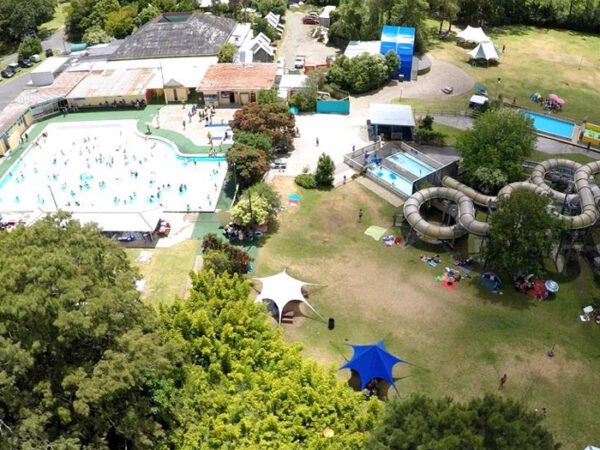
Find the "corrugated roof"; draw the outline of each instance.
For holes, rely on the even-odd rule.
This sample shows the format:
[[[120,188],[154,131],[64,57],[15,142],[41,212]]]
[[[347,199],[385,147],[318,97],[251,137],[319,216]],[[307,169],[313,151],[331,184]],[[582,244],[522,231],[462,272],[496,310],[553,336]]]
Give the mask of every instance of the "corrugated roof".
[[[68,98],[75,99],[77,98],[127,96],[137,96],[145,94],[148,82],[154,77],[156,69],[149,68],[127,69],[108,68],[105,70],[92,71],[69,93]]]
[[[372,124],[382,125],[405,126],[415,127],[415,123],[412,108],[408,105],[386,104],[369,104],[369,119]]]
[[[269,63],[243,64],[230,63],[226,64],[218,64],[210,66],[198,87],[198,91],[214,91],[267,90],[273,87],[277,70],[277,65]]]
[[[110,58],[111,60],[124,59],[140,59],[149,58],[203,56],[217,55],[222,46],[226,43],[236,26],[236,22],[228,18],[207,14],[192,13],[186,20],[179,20],[186,13],[177,13],[178,20],[172,21],[167,20],[171,13],[166,13],[144,25],[128,38]]]

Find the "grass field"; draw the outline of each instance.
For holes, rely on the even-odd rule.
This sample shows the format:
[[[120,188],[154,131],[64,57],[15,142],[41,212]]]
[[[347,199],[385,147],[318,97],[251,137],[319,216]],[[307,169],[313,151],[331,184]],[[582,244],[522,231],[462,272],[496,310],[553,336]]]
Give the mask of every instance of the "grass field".
[[[326,324],[307,310],[306,317],[296,317],[293,324],[284,326],[287,340],[304,342],[306,354],[324,363],[339,366],[352,354],[346,343],[366,343],[384,339],[389,349],[412,364],[396,366],[397,386],[402,397],[414,392],[465,399],[490,391],[523,400],[530,408],[547,408],[547,425],[567,449],[579,450],[589,443],[600,441],[600,430],[597,425],[597,412],[600,407],[600,397],[595,394],[595,380],[600,370],[600,327],[590,323],[579,323],[578,316],[582,306],[600,302],[600,292],[587,265],[582,263],[579,273],[564,277],[551,274],[560,284],[560,292],[553,301],[540,302],[513,292],[508,279],[502,295],[494,295],[481,288],[477,277],[464,281],[453,291],[438,285],[434,280],[451,261],[441,248],[424,245],[386,247],[362,233],[369,225],[390,226],[394,208],[355,182],[330,192],[306,191],[295,187],[290,179],[275,179],[275,185],[284,195],[296,190],[302,198],[300,207],[284,211],[278,233],[272,236],[261,250],[257,264],[257,276],[264,276],[287,267],[292,275],[318,285],[310,290],[310,301],[325,318],[334,317],[336,328],[329,332]],[[419,261],[419,254],[442,253],[442,265],[435,269]],[[498,391],[498,379],[505,371],[509,375],[505,390]],[[555,358],[546,357],[546,350],[555,343]],[[364,210],[363,224],[357,223],[358,207]],[[344,371],[339,376],[346,380],[350,375]]]
[[[177,297],[186,298],[190,286],[189,273],[193,267],[200,241],[188,240],[169,248],[162,248],[147,250],[153,254],[152,259],[146,263],[140,263],[134,262],[142,250],[138,249],[129,249],[125,250],[133,265],[139,270],[141,275],[146,282],[142,297],[148,304],[156,306],[161,302],[167,304],[171,302]]]
[[[600,92],[597,88],[600,84],[600,36],[561,30],[551,30],[522,26],[517,26],[485,31],[492,39],[499,50],[506,46],[498,66],[482,67],[472,67],[467,60],[466,49],[460,47],[452,40],[445,41],[433,40],[430,53],[436,58],[454,63],[470,74],[476,81],[486,86],[491,97],[501,93],[507,102],[516,99],[517,104],[536,110],[541,110],[540,106],[529,102],[529,96],[536,91],[545,96],[553,92],[565,98],[567,102],[561,116],[579,121],[585,119],[600,124]],[[415,107],[420,108],[424,106],[452,109],[460,102],[460,109],[464,109],[466,96],[451,97],[433,102],[415,102]],[[439,26],[432,22],[431,26]]]
[[[67,9],[69,5],[69,2],[65,2],[59,3],[56,6],[53,18],[49,21],[39,26],[38,34],[43,38],[44,38],[52,34],[52,33],[65,26],[65,22]]]

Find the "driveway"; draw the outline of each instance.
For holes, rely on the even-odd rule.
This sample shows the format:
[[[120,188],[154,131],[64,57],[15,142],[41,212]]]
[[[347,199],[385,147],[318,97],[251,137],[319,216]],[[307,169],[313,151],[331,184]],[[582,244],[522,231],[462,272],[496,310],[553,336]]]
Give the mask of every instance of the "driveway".
[[[293,70],[295,55],[306,55],[306,65],[325,64],[327,55],[336,55],[340,53],[339,49],[331,46],[327,46],[313,39],[310,34],[317,25],[306,25],[302,23],[302,19],[307,13],[297,11],[287,10],[285,18],[286,20],[284,36],[278,51],[278,58],[284,57],[286,62],[285,67]]]

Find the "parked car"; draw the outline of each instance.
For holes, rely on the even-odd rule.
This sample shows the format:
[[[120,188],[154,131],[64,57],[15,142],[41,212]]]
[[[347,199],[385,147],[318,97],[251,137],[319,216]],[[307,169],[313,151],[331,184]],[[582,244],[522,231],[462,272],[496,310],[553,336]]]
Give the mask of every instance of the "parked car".
[[[10,78],[14,76],[15,74],[15,72],[9,67],[6,68],[0,72],[0,75],[4,78]]]
[[[41,58],[39,54],[35,54],[31,55],[30,59],[33,63],[37,63],[41,61]]]
[[[28,68],[33,66],[33,63],[27,58],[24,59],[20,60],[19,59],[18,63],[20,67],[24,68]]]
[[[10,67],[14,73],[20,72],[21,68],[18,63],[12,63],[8,65],[9,69]]]
[[[315,25],[320,23],[318,18],[314,16],[310,15],[306,15],[308,16],[304,16],[302,20],[303,24],[306,24]]]
[[[303,69],[305,65],[305,56],[301,55],[297,55],[294,62],[294,68],[299,69]]]
[[[285,160],[281,159],[277,159],[271,163],[271,168],[277,170],[285,170],[287,167],[287,163]]]

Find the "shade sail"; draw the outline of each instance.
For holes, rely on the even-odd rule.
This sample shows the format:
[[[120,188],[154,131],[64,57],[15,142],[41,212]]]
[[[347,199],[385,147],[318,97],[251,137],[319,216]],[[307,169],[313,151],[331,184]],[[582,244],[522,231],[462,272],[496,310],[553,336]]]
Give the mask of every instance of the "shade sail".
[[[468,26],[462,31],[457,34],[457,38],[465,41],[479,43],[491,40],[487,35],[486,35],[481,27],[474,27]]]
[[[499,53],[498,51],[492,42],[488,41],[489,42],[482,42],[476,47],[472,50],[467,53],[474,59],[497,60],[499,59]]]
[[[407,362],[389,353],[385,347],[382,340],[375,344],[361,345],[351,345],[354,352],[352,359],[339,368],[342,369],[352,369],[360,376],[360,390],[364,389],[367,384],[372,380],[376,378],[381,378],[385,380],[396,389],[392,373],[393,367],[398,363],[405,363]]]
[[[306,299],[302,293],[302,286],[310,284],[291,277],[285,270],[277,274],[268,277],[258,278],[254,278],[262,283],[261,293],[256,298],[257,302],[266,300],[270,300],[274,302],[278,309],[278,323],[281,323],[282,313],[286,305],[292,301],[299,301],[307,305],[313,311],[320,316],[318,313]]]

